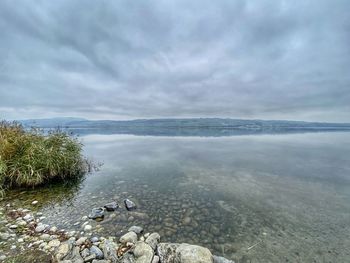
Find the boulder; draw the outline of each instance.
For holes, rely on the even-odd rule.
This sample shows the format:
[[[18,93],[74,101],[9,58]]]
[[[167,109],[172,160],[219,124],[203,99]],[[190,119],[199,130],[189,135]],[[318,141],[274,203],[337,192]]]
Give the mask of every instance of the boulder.
[[[176,249],[175,258],[174,263],[213,263],[213,258],[211,252],[206,248],[200,246],[194,245],[184,244],[180,244]]]
[[[154,251],[151,247],[151,246],[144,242],[140,241],[136,243],[133,253],[135,257],[136,261],[136,263],[152,263],[153,255],[154,255]]]
[[[175,243],[159,243],[157,246],[157,254],[159,257],[161,263],[173,263],[175,258],[175,254],[177,247],[181,244]]]

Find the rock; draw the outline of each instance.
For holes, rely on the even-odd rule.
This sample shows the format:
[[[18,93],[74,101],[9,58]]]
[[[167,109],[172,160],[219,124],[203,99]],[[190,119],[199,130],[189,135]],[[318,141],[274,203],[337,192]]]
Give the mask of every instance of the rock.
[[[1,232],[3,233],[0,233],[0,240],[6,241],[10,236],[10,234],[5,232]]]
[[[152,263],[159,263],[160,261],[160,260],[159,256],[155,255],[153,258]]]
[[[157,246],[157,255],[159,256],[160,260],[161,263],[173,263],[175,258],[177,247],[181,244],[173,243],[159,243]]]
[[[187,217],[184,218],[182,222],[184,225],[189,225],[191,222],[191,218],[187,216]]]
[[[137,234],[134,232],[129,232],[125,234],[121,237],[120,236],[119,242],[123,244],[125,244],[129,242],[132,243],[136,243],[137,239]]]
[[[86,242],[87,238],[88,237],[81,237],[74,243],[78,246],[80,246]]]
[[[110,263],[106,260],[96,260],[96,259],[91,262],[93,263]]]
[[[93,208],[91,212],[88,216],[88,218],[96,220],[100,219],[101,221],[104,217],[104,209],[102,208]]]
[[[139,234],[143,232],[143,228],[139,226],[133,226],[129,228],[128,231],[130,232],[131,231],[137,233],[135,234]]]
[[[90,252],[88,248],[86,248],[82,250],[81,253],[82,258],[83,256],[84,261],[87,259],[84,259],[90,255]],[[94,257],[91,261],[96,258]]]
[[[30,214],[28,214],[24,216],[23,219],[24,220],[27,222],[33,221],[34,219],[34,217]]]
[[[6,256],[5,255],[1,255],[0,258],[0,262],[5,260],[6,258]]]
[[[104,208],[106,208],[107,211],[113,211],[117,210],[119,206],[117,202],[111,202],[106,204],[105,203]]]
[[[28,223],[24,220],[19,220],[18,222],[17,220],[17,225],[22,226],[26,226],[27,224]]]
[[[35,228],[35,232],[39,233],[44,231],[48,229],[49,227],[49,226],[44,224],[40,224]]]
[[[96,255],[94,254],[92,254],[84,258],[84,262],[91,262],[96,259]]]
[[[128,199],[125,199],[124,202],[125,206],[128,211],[135,210],[136,208],[136,204],[132,201]]]
[[[93,245],[94,246],[91,246],[90,250],[90,254],[94,254],[96,255],[96,259],[102,259],[104,258],[104,254],[103,253],[98,247]]]
[[[103,247],[103,250],[104,258],[111,261],[113,263],[114,263],[118,262],[118,258],[116,252],[116,244],[115,244],[109,240],[105,240]]]
[[[133,253],[136,259],[136,263],[152,263],[153,256],[154,254],[154,250],[151,248],[152,247],[144,242],[140,241],[136,243]]]
[[[31,203],[33,205],[34,205],[38,204],[38,200],[37,202],[36,200]]]
[[[85,225],[84,227],[84,231],[91,231],[92,230],[92,226],[90,225]]]
[[[218,256],[213,255],[213,263],[234,263],[234,261],[226,259],[226,258]]]
[[[54,226],[50,228],[50,232],[56,232],[58,230],[57,227]]]
[[[67,242],[61,243],[59,247],[57,248],[56,255],[56,260],[59,261],[60,261],[67,257],[72,251],[73,247],[73,243],[68,241]]]
[[[51,239],[49,234],[43,234],[40,236],[40,240],[41,239],[45,241],[49,241]]]
[[[154,233],[150,234],[147,238],[145,242],[151,246],[153,250],[155,250],[157,246],[157,245],[160,241],[160,235],[157,233]]]
[[[48,243],[49,248],[50,247],[58,247],[60,245],[60,241],[56,239],[52,240]]]
[[[16,225],[10,225],[9,228],[11,229],[15,229],[19,227]]]
[[[184,244],[180,244],[177,248],[176,250],[174,263],[212,263],[213,261],[212,255],[210,251],[206,248],[200,246],[194,245]]]
[[[24,241],[24,239],[22,238],[20,238],[16,241],[19,243],[23,243]]]
[[[100,241],[99,240],[99,238],[97,237],[93,237],[89,240],[93,243]]]

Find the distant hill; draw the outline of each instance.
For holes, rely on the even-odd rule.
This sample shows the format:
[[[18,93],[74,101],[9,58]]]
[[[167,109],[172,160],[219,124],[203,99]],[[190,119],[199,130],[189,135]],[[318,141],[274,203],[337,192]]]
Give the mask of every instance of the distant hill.
[[[70,117],[68,118],[36,119],[19,121],[26,127],[57,128],[68,129],[76,133],[83,134],[97,133],[102,134],[128,134],[141,135],[164,136],[226,136],[246,134],[295,133],[302,132],[333,131],[350,131],[350,123],[330,123],[310,122],[296,121],[274,120],[252,120],[220,118],[199,118],[177,119],[140,119],[124,121],[102,120],[90,120]]]

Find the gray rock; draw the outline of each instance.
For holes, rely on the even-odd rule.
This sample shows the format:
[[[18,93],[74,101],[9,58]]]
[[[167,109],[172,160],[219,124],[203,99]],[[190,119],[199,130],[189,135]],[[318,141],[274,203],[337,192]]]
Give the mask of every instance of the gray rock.
[[[213,255],[213,262],[216,263],[234,263],[234,261],[227,259],[223,257]]]
[[[181,244],[175,243],[159,243],[157,246],[157,255],[159,256],[160,260],[161,263],[173,263],[175,258],[176,251],[177,247]]]
[[[152,263],[159,263],[160,261],[160,260],[159,256],[155,255],[153,258]]]
[[[35,228],[35,232],[39,233],[44,231],[48,229],[49,227],[49,226],[44,224],[40,224]]]
[[[180,244],[176,249],[176,253],[174,261],[174,263],[211,263],[213,262],[213,258],[211,252],[206,248],[200,246],[194,245],[184,244]]]
[[[91,212],[88,216],[88,218],[96,220],[102,220],[104,217],[104,210],[101,206],[101,208],[93,208]]]
[[[80,246],[86,242],[87,238],[88,237],[81,237],[76,241],[76,245],[79,246]]]
[[[135,210],[136,208],[136,204],[132,201],[128,199],[125,199],[124,202],[125,206],[128,211]]]
[[[68,242],[67,242],[63,244],[67,244],[68,243],[68,247],[72,246],[72,248],[73,249],[69,250],[68,254],[59,260],[58,259],[59,263],[61,259],[66,260],[68,260],[75,263],[84,263],[84,261],[79,252],[79,247],[73,247],[73,245]],[[62,244],[59,248],[59,250],[64,251],[66,250],[66,247],[62,248],[61,249]],[[59,254],[57,254],[56,257],[57,258]]]
[[[10,236],[10,234],[5,232],[1,232],[3,233],[0,233],[0,240],[4,240],[3,241],[8,239]]]
[[[100,241],[99,240],[99,238],[97,237],[93,237],[89,240],[93,243]]]
[[[157,246],[157,245],[160,241],[160,235],[157,233],[154,233],[150,234],[147,238],[145,242],[151,246],[153,250],[155,250]]]
[[[113,211],[117,210],[119,206],[117,202],[111,202],[106,204],[105,203],[104,208],[106,208],[107,211]]]
[[[140,241],[136,243],[133,253],[135,257],[136,261],[136,263],[152,263],[153,256],[154,254],[154,250],[151,248],[152,247],[144,242]]]
[[[106,260],[96,260],[96,259],[91,262],[93,263],[110,263]]]
[[[98,247],[93,245],[92,247],[91,245],[90,252],[91,254],[95,254],[96,255],[96,259],[102,259],[104,258],[104,254],[103,253]]]
[[[27,222],[33,221],[34,219],[34,217],[30,214],[28,214],[24,216],[23,219],[24,220]]]
[[[90,252],[88,248],[86,248],[81,251],[81,255],[84,259],[85,261],[85,258],[89,256],[90,254]],[[93,259],[95,259],[94,257]]]
[[[136,243],[137,239],[137,234],[134,232],[129,232],[125,234],[121,237],[120,236],[119,242],[125,244],[126,244],[127,242]]]
[[[128,231],[130,232],[131,231],[137,233],[135,234],[139,234],[143,232],[143,228],[139,226],[133,226],[129,228]]]
[[[118,262],[118,258],[116,252],[116,247],[117,247],[115,243],[114,243],[109,240],[105,240],[103,247],[103,250],[104,258],[111,261],[113,263],[114,263]]]
[[[96,255],[94,254],[92,254],[84,258],[84,262],[91,262],[96,259]]]

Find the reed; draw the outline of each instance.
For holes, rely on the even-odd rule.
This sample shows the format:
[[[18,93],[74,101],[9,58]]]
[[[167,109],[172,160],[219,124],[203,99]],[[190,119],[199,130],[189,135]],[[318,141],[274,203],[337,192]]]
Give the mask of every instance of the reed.
[[[17,187],[32,187],[44,184],[52,181],[61,180],[65,181],[82,175],[89,170],[89,165],[82,155],[82,145],[77,138],[71,136],[65,132],[57,130],[46,133],[38,129],[25,130],[23,126],[18,123],[2,121],[0,124],[0,190],[2,195],[5,189]]]

